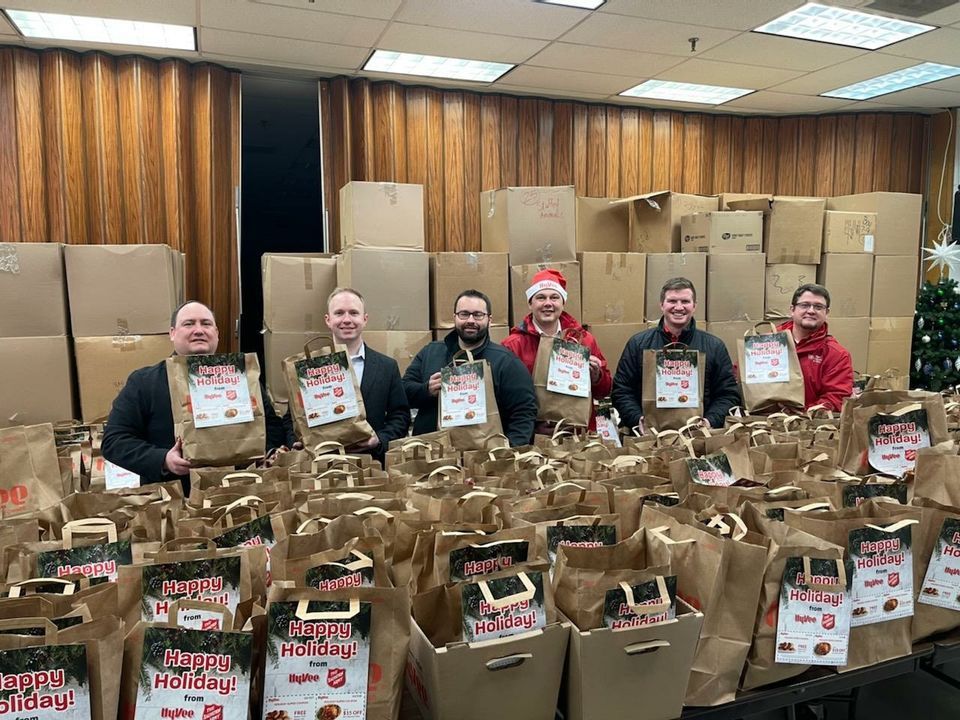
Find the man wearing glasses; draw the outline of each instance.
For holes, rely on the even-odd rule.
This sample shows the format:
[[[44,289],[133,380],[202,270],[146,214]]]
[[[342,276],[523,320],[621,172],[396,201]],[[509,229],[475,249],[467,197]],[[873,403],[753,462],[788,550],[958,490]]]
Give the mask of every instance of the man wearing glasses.
[[[475,358],[488,361],[493,377],[494,391],[503,431],[513,447],[531,443],[537,411],[537,405],[532,378],[522,363],[514,354],[490,340],[488,332],[492,311],[491,302],[485,294],[476,290],[465,290],[459,294],[455,302],[454,315],[455,328],[440,341],[430,343],[418,352],[403,377],[403,384],[410,406],[418,411],[413,427],[414,436],[438,430],[437,419],[441,369],[452,361],[454,355],[461,350],[469,350]]]
[[[805,384],[805,408],[822,404],[833,411],[841,411],[844,399],[852,395],[853,385],[853,372],[851,354],[828,332],[827,319],[829,314],[830,296],[826,288],[817,284],[806,284],[799,287],[793,295],[791,307],[791,319],[780,326],[779,330],[790,330],[794,338]]]

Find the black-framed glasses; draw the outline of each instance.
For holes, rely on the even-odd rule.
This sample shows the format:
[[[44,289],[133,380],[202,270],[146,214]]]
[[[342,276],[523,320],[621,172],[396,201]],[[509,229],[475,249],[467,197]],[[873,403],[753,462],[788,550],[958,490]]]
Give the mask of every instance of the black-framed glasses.
[[[812,309],[818,312],[824,312],[828,309],[827,305],[819,303],[801,302],[795,303],[795,307],[803,311],[806,311]]]
[[[481,311],[469,312],[471,311],[458,311],[454,314],[457,318],[464,321],[472,318],[473,319],[478,321],[482,320],[488,316],[488,313]]]

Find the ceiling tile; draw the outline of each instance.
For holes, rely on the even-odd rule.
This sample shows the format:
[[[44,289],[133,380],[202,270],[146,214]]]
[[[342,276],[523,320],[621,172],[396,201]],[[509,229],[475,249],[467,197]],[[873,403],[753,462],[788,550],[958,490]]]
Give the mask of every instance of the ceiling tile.
[[[920,36],[899,42],[881,49],[884,54],[914,58],[927,61],[955,65],[960,64],[960,29],[941,28]]]
[[[197,13],[195,0],[164,0],[160,2],[153,0],[86,0],[80,4],[75,0],[3,0],[2,6],[6,9],[20,9],[56,13],[113,18],[128,19],[195,26]]]
[[[960,106],[960,93],[933,89],[926,86],[920,86],[876,97],[877,102],[891,105],[912,106],[934,108]]]
[[[577,91],[573,92],[552,88],[546,88],[517,85],[502,85],[498,83],[492,88],[498,92],[502,92],[506,94],[517,95],[529,97],[539,97],[561,99],[587,100],[598,101],[605,101],[608,96],[601,94],[593,94]]]
[[[201,36],[201,49],[205,55],[211,53],[264,60],[297,65],[318,66],[348,69],[356,69],[365,61],[370,51],[366,48],[354,47],[229,31],[224,30],[204,29]]]
[[[391,23],[385,33],[377,42],[377,47],[387,50],[508,63],[521,63],[548,45],[548,40],[538,40],[449,29],[439,32],[434,28],[403,23]]]
[[[698,103],[688,103],[673,101],[643,98],[638,98],[623,96],[615,96],[608,99],[617,104],[643,108],[658,109],[685,110],[689,112],[706,111],[714,111],[717,106]]]
[[[830,112],[849,104],[848,100],[798,95],[762,90],[724,104],[725,108],[747,108],[760,109],[774,113],[811,113]]]
[[[718,29],[608,14],[595,13],[561,38],[566,42],[629,50],[640,48],[644,51],[659,54],[686,56],[691,55],[689,38],[698,36],[697,51],[703,51],[737,35],[736,31]]]
[[[888,112],[907,113],[914,112],[930,114],[935,113],[936,109],[895,105],[865,101],[861,101],[839,109],[840,112]]]
[[[341,68],[326,67],[318,65],[309,65],[276,61],[254,59],[214,53],[204,54],[204,59],[221,65],[225,67],[262,76],[288,79],[293,78],[299,78],[315,80],[319,77],[342,76],[352,76],[356,74]]]
[[[754,89],[765,88],[800,76],[802,72],[756,66],[697,59],[691,59],[656,75],[656,79]]]
[[[608,0],[598,11],[600,12],[671,21],[675,21],[681,17],[688,20],[695,18],[698,25],[739,30],[749,30],[802,5],[803,0],[766,0],[762,3],[758,3],[754,0],[726,0],[722,3],[715,0],[683,0],[682,11],[675,0]]]
[[[895,57],[876,52],[863,54],[850,60],[817,71],[772,87],[779,92],[815,95],[914,65],[915,61],[908,59]]]
[[[202,27],[289,38],[338,44],[371,47],[387,25],[386,21],[291,9],[247,2],[242,12],[238,12],[235,0],[204,0],[201,4],[201,23]]]
[[[522,0],[485,0],[481,2],[460,0],[406,0],[394,19],[401,22],[437,27],[457,29],[496,34],[505,34],[530,38],[555,39],[589,15],[587,11]]]
[[[960,75],[947,79],[931,83],[923,87],[954,92],[960,92]]]
[[[649,53],[555,42],[551,44],[527,62],[527,65],[622,75],[639,79],[648,78],[682,61],[681,57],[653,54]]]
[[[749,32],[737,36],[715,47],[698,54],[698,58],[742,63],[795,70],[812,71],[865,54],[863,50],[801,40]]]
[[[522,66],[511,71],[495,84],[506,84],[517,86],[548,88],[569,91],[578,91],[595,95],[606,96],[619,93],[635,84],[627,77],[538,67]]]
[[[363,17],[387,19],[391,18],[403,0],[251,0],[251,2],[267,5],[305,9],[311,11],[328,12]]]

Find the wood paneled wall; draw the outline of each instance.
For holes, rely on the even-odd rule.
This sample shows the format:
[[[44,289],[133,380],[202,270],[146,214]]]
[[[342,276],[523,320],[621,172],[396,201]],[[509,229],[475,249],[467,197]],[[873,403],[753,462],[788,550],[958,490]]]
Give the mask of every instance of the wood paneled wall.
[[[480,249],[479,191],[505,186],[574,185],[579,196],[624,196],[664,189],[691,193],[748,192],[822,196],[881,190],[923,193],[928,122],[924,115],[881,113],[767,118],[690,113],[404,86],[389,82],[338,78],[321,82],[325,198],[332,250],[339,248],[338,189],[349,180],[393,181],[424,184],[426,199],[426,247],[432,251],[474,251]]]
[[[101,53],[79,54],[65,50],[38,51],[0,46],[0,241],[125,244],[165,243],[187,254],[187,295],[211,305],[219,319],[222,349],[236,348],[233,330],[239,314],[239,303],[234,188],[239,185],[239,149],[240,75],[216,66],[171,59],[160,61],[139,57],[115,57]]]

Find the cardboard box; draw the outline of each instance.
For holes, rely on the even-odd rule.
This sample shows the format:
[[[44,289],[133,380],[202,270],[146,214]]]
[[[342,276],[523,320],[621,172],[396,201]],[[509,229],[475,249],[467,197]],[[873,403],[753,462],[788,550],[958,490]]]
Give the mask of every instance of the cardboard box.
[[[186,300],[186,257],[185,253],[174,251],[172,250],[173,256],[174,282],[177,306],[182,305]]]
[[[719,210],[724,211],[731,210],[729,203],[744,200],[764,200],[769,201],[773,199],[773,194],[743,193],[720,193],[719,198]]]
[[[707,255],[702,253],[669,253],[665,254],[647,254],[645,317],[649,320],[659,320],[662,315],[660,299],[660,292],[665,282],[676,277],[685,277],[691,281],[696,289],[697,308],[693,316],[699,320],[705,317],[707,294]]]
[[[525,293],[531,282],[534,275],[542,269],[557,269],[566,277],[568,297],[563,310],[580,320],[581,305],[580,264],[574,261],[515,266],[511,266],[511,311],[510,322],[511,326],[518,325],[530,311],[528,302]]]
[[[626,204],[629,210],[629,250],[633,252],[656,253],[680,252],[681,220],[683,216],[703,212],[713,212],[719,210],[719,198],[715,196],[707,196],[676,193],[668,191],[657,191],[623,199],[619,202]]]
[[[75,417],[73,378],[71,369],[70,342],[68,336],[30,337],[0,338],[0,376],[6,379],[3,391],[0,395],[0,427],[69,421]]]
[[[556,623],[521,636],[469,644],[461,643],[435,648],[411,618],[411,633],[405,683],[424,717],[430,720],[487,720],[492,717],[502,720],[554,720],[569,638],[570,625]]]
[[[826,200],[822,198],[776,196],[771,200],[756,199],[729,202],[731,209],[742,210],[762,210],[764,214],[764,250],[769,264],[789,263],[794,264],[817,264],[820,260],[823,236],[823,218]]]
[[[874,268],[874,256],[866,253],[853,254],[849,253],[831,254],[822,255],[822,260],[817,272],[817,282],[827,288],[831,295],[830,310],[831,317],[868,317],[872,314],[870,301],[873,284]]]
[[[601,351],[607,361],[611,373],[615,374],[617,366],[627,343],[633,336],[648,329],[653,323],[633,323],[631,324],[592,324],[587,328],[594,336]]]
[[[124,386],[130,374],[135,370],[155,364],[170,356],[173,350],[168,334],[158,335],[133,335],[109,337],[75,337],[73,341],[77,370],[77,376],[80,404],[80,416],[86,422],[103,421],[109,414],[114,400]]]
[[[886,192],[873,192],[861,194],[827,198],[827,210],[850,211],[865,213],[873,213],[877,214],[874,249],[876,255],[919,255],[922,214],[922,196],[918,194]]]
[[[638,323],[644,320],[644,305],[641,299],[645,296],[646,269],[646,255],[642,253],[596,253],[589,252],[578,255],[581,273],[581,323]]]
[[[509,252],[511,265],[573,261],[576,254],[576,213],[575,192],[572,186],[550,187],[510,187],[482,192],[480,196],[481,226],[481,247],[484,252]]]
[[[824,216],[824,230],[823,253],[860,253],[865,252],[872,253],[874,249],[877,217],[876,213],[864,213],[827,210]]]
[[[726,322],[709,322],[705,324],[705,331],[719,338],[724,344],[727,350],[734,368],[738,368],[738,340],[742,340],[746,332],[755,327],[755,323],[746,321],[730,321]]]
[[[0,337],[62,336],[68,334],[65,274],[63,260],[63,246],[56,243],[0,243]]]
[[[791,304],[794,292],[802,285],[817,282],[817,265],[807,264],[767,264],[765,272],[765,315],[789,316]]]
[[[424,205],[422,185],[381,182],[350,181],[339,190],[340,231],[341,251],[352,247],[420,251],[424,250]]]
[[[418,352],[433,340],[432,334],[430,330],[422,331],[367,331],[363,333],[364,342],[375,350],[391,357],[397,361],[399,367],[399,371],[402,376]]]
[[[151,334],[168,333],[172,314],[179,304],[175,265],[179,262],[174,253],[167,245],[66,245],[64,251],[72,330],[72,334],[77,337]]]
[[[363,295],[368,316],[367,330],[424,330],[429,328],[429,255],[425,253],[387,250],[349,249],[337,256],[337,284],[355,289]]]
[[[615,202],[619,198],[598,198],[576,197],[576,252],[627,252],[629,245],[629,218],[628,209],[625,204]]]
[[[275,332],[328,332],[324,318],[330,293],[337,287],[336,257],[328,254],[304,254],[264,253],[261,258],[263,293],[263,328]]]
[[[871,374],[883,374],[889,369],[897,369],[902,374],[909,374],[910,368],[913,331],[913,317],[875,317],[870,319],[870,331],[866,373]]]
[[[266,330],[262,331],[264,346],[264,364],[262,370],[266,386],[272,400],[280,403],[289,402],[289,394],[282,368],[282,361],[286,358],[303,352],[304,345],[309,341],[319,337],[325,338],[332,342],[332,336],[326,327],[323,332],[315,331],[300,332],[286,331],[275,331]],[[318,341],[318,347],[322,345],[322,341]]]
[[[870,332],[870,318],[836,318],[831,315],[827,320],[829,332],[851,353],[854,370],[862,373],[866,372],[868,361],[868,355]]]
[[[571,630],[565,690],[565,720],[592,720],[596,718],[625,718],[641,716],[646,720],[670,720],[681,717],[684,698],[704,616],[678,598],[677,617],[670,621],[649,626],[613,631],[606,628],[583,632],[573,626]]]
[[[917,255],[896,256],[892,255],[877,255],[875,259],[873,269],[873,293],[869,315],[873,317],[913,317],[916,307],[919,259]]]
[[[500,344],[503,342],[510,333],[510,326],[504,325],[490,325],[488,330],[491,341]],[[448,333],[452,331],[452,328],[438,328],[433,330],[433,341],[443,341]]]
[[[502,322],[507,319],[509,306],[509,257],[507,253],[444,252],[430,255],[430,279],[432,298],[432,328],[454,328],[454,305],[457,297],[463,290],[474,289],[486,294],[491,300],[493,316]]]
[[[746,253],[709,255],[707,259],[708,271],[706,306],[706,318],[709,322],[743,320],[759,322],[764,316],[765,259],[763,253]]]
[[[686,252],[730,253],[762,252],[763,213],[759,211],[717,211],[719,212],[701,213],[685,216],[681,220],[681,251]]]

